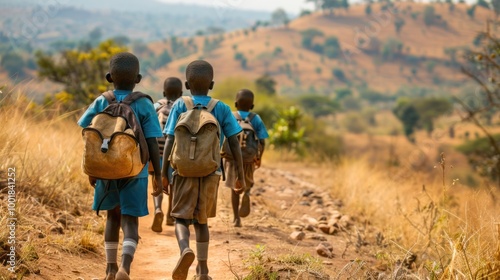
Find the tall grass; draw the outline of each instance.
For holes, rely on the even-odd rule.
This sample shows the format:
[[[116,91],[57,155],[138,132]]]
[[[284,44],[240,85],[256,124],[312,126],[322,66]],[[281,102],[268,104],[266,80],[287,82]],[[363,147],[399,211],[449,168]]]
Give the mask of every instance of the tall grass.
[[[4,178],[8,168],[16,168],[16,191],[17,195],[16,214],[18,221],[16,232],[16,250],[18,266],[24,269],[21,273],[35,272],[36,261],[44,247],[51,246],[71,253],[92,252],[101,244],[96,233],[90,228],[83,227],[91,221],[90,214],[91,189],[80,168],[82,146],[81,133],[75,122],[75,113],[66,114],[40,107],[31,102],[22,94],[11,91],[2,95],[0,101],[0,159],[0,172]],[[7,228],[3,226],[0,230],[0,258],[4,257],[7,250]],[[8,188],[2,187],[1,194],[0,213],[7,213],[6,193]],[[59,224],[58,219],[62,215],[70,215],[75,219],[69,224]],[[13,275],[0,275],[0,277],[9,277]],[[6,269],[2,269],[2,273],[8,273]]]
[[[491,190],[486,187],[471,189],[460,184],[449,176],[451,167],[443,156],[433,170],[438,174],[428,174],[428,172],[417,172],[401,166],[392,168],[382,165],[378,167],[371,165],[364,159],[348,160],[344,159],[334,167],[333,172],[331,166],[325,169],[320,183],[329,187],[333,195],[343,199],[349,213],[360,213],[357,218],[361,224],[371,225],[378,229],[365,235],[366,241],[374,246],[371,253],[389,268],[385,275],[391,279],[498,279],[500,275],[499,243],[497,230],[500,207],[494,198],[498,194],[498,190]],[[351,275],[356,278],[361,275]]]

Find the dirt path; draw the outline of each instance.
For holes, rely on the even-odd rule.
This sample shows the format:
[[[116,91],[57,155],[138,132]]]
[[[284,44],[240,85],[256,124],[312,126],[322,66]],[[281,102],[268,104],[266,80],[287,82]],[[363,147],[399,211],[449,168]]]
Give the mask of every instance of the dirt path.
[[[230,191],[221,183],[219,190],[217,217],[209,220],[210,234],[209,264],[210,276],[216,280],[232,280],[249,274],[249,266],[246,262],[259,245],[266,250],[262,254],[263,263],[268,262],[276,269],[283,268],[278,264],[267,261],[280,256],[308,254],[319,259],[322,269],[322,277],[306,274],[290,266],[284,270],[292,271],[293,279],[345,279],[341,274],[351,263],[364,263],[373,264],[374,260],[356,245],[356,239],[346,231],[340,231],[332,235],[320,232],[317,221],[342,209],[341,202],[332,198],[325,188],[310,184],[319,174],[315,169],[299,165],[287,164],[279,168],[262,167],[255,174],[255,185],[251,195],[252,211],[250,216],[242,220],[243,227],[235,229],[232,225],[232,212],[230,208]],[[176,265],[179,255],[177,243],[172,227],[163,226],[163,233],[156,233],[150,230],[153,214],[140,219],[139,235],[141,237],[132,267],[131,279],[136,280],[170,280],[172,270]],[[40,262],[40,274],[30,279],[68,279],[85,280],[102,279],[105,266],[104,255],[100,249],[98,254],[65,255],[61,253],[44,256]],[[315,247],[322,241],[329,242],[333,249],[333,258],[318,257]],[[304,231],[305,237],[302,241],[293,240],[289,234],[296,230]],[[196,259],[190,269],[188,279],[192,279],[195,274]],[[195,249],[194,229],[192,229],[191,240],[191,248]],[[150,213],[154,213],[152,199],[150,196],[149,206]]]

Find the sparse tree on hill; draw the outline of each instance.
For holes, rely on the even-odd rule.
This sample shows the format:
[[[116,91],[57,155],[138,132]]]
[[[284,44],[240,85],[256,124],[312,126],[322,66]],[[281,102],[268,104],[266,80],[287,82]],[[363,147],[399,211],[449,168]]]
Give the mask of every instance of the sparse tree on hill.
[[[114,41],[109,40],[101,43],[96,47],[89,50],[67,50],[55,55],[39,52],[36,53],[37,63],[39,67],[38,75],[42,78],[46,78],[53,82],[64,85],[64,91],[59,94],[59,96],[64,96],[68,107],[75,108],[86,104],[90,104],[99,94],[107,90],[109,83],[105,80],[105,76],[108,69],[110,58],[117,53],[128,50],[125,47],[117,45]],[[58,99],[58,94],[55,98]]]
[[[286,27],[288,27],[288,24],[290,21],[287,14],[285,10],[281,8],[277,8],[271,15],[271,22],[276,25],[282,25]]]
[[[25,76],[24,68],[26,64],[24,60],[20,55],[15,52],[8,52],[1,57],[0,64],[2,68],[6,70],[12,80],[13,79],[21,78]]]
[[[489,9],[490,9],[490,5],[484,0],[477,0],[477,1],[476,5],[479,6]]]
[[[500,0],[491,0],[491,4],[496,16],[497,16],[497,18],[500,13]]]
[[[270,75],[266,74],[264,74],[264,75],[258,78],[255,82],[256,87],[258,92],[261,92],[270,95],[275,95],[276,93],[276,82]]]
[[[472,6],[466,10],[468,16],[472,19],[474,19],[475,15],[475,13],[476,5],[474,5]]]
[[[367,16],[371,15],[372,11],[372,9],[371,4],[367,4],[365,8],[365,13]]]
[[[397,35],[398,34],[400,34],[401,28],[404,26],[405,22],[403,18],[399,17],[397,17],[394,22],[395,27]]]
[[[321,8],[324,10],[328,10],[331,15],[333,15],[334,8],[335,9],[341,7],[341,2],[338,1],[340,0],[323,0],[322,3]]]

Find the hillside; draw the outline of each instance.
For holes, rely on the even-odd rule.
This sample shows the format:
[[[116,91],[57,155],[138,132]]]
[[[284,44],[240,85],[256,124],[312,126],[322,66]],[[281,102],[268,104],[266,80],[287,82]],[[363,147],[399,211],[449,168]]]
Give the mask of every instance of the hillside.
[[[252,80],[268,72],[277,80],[282,92],[297,93],[308,91],[331,92],[332,87],[360,87],[365,85],[381,91],[394,91],[403,86],[420,86],[456,88],[463,84],[465,78],[459,73],[457,61],[460,57],[460,49],[472,47],[477,32],[484,29],[486,19],[494,15],[491,11],[480,7],[476,8],[474,18],[469,17],[465,11],[470,7],[465,4],[455,4],[451,10],[449,4],[432,4],[396,2],[397,14],[384,9],[382,4],[371,4],[372,11],[370,16],[365,14],[366,5],[355,5],[346,10],[335,10],[333,15],[319,12],[304,16],[292,21],[287,27],[262,27],[255,30],[241,30],[227,33],[216,48],[204,52],[202,47],[207,38],[203,37],[194,37],[194,43],[199,46],[198,51],[186,57],[175,60],[166,67],[157,70],[153,74],[160,78],[170,75],[183,76],[182,70],[192,59],[205,58],[214,65],[218,81],[228,77],[239,76]],[[312,45],[322,45],[328,37],[336,36],[342,52],[331,59],[325,55],[304,47],[302,31],[313,29],[322,34],[313,38]],[[169,43],[157,42],[149,45],[156,54],[170,48]],[[345,78],[332,77],[332,71],[336,68],[343,70]],[[434,11],[431,21],[424,16],[430,4]],[[404,21],[399,33],[396,32],[395,21]],[[242,56],[246,61],[246,65],[242,65]],[[369,35],[360,35],[360,31]]]

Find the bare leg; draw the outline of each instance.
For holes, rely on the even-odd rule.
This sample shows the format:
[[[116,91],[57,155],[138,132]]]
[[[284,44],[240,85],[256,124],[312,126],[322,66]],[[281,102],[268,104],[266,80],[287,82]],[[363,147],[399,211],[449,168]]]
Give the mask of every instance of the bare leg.
[[[130,267],[133,260],[135,251],[138,241],[139,237],[138,232],[138,217],[135,217],[127,215],[122,215],[122,229],[124,233],[124,239],[123,248],[122,261],[121,265],[125,270],[130,275]]]
[[[119,206],[107,212],[107,216],[104,239],[106,244],[108,242],[113,243],[119,243],[119,235],[120,225],[121,219],[120,208]],[[115,262],[107,263],[106,274],[115,274],[118,270],[118,266],[116,260],[117,256],[116,255],[112,256],[108,256],[115,260]]]
[[[235,191],[231,189],[231,201],[234,218],[233,223],[235,227],[241,227],[241,219],[239,215],[239,211],[240,195],[235,192]]]
[[[197,255],[198,259],[197,274],[201,275],[208,274],[209,270],[208,269],[207,261],[208,255],[209,231],[208,224],[203,224],[195,223],[194,226],[196,234],[197,250],[198,250]]]

